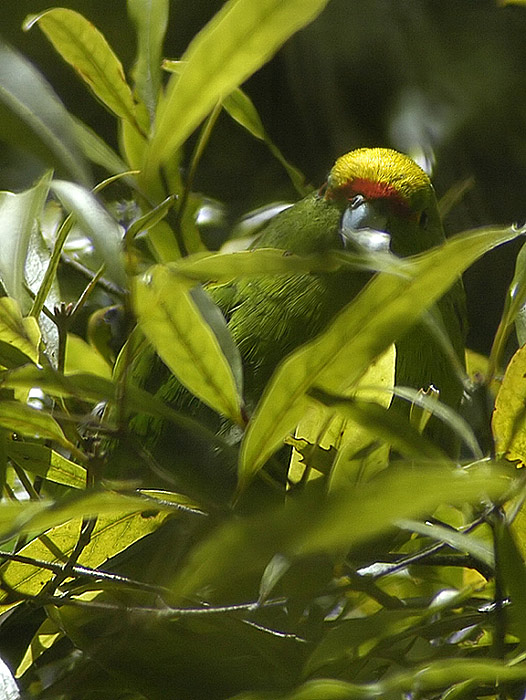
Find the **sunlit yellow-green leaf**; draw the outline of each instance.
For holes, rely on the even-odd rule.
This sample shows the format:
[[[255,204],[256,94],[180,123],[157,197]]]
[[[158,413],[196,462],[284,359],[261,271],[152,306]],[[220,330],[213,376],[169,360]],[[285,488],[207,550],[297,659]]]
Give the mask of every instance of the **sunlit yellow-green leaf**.
[[[508,459],[526,464],[526,346],[524,346],[515,353],[508,366],[500,389],[497,395],[492,421],[492,425],[497,454],[503,455]]]
[[[67,439],[60,426],[54,418],[42,410],[38,410],[28,405],[12,400],[2,400],[0,403],[0,426],[6,429],[24,436],[52,440],[78,453],[78,451]]]
[[[73,182],[55,180],[52,184],[52,189],[68,212],[73,213],[79,225],[90,239],[105,265],[107,276],[119,285],[125,286],[126,278],[121,247],[123,232],[122,228],[108,212],[91,191]]]
[[[133,72],[137,92],[151,114],[154,115],[161,83],[161,58],[163,42],[168,23],[169,5],[169,0],[127,0],[128,13],[136,26],[137,34],[137,57]]]
[[[506,344],[514,322],[519,345],[524,345],[526,341],[526,314],[524,308],[526,297],[526,245],[523,245],[517,256],[513,278],[508,288],[504,302],[504,307],[494,339],[490,354],[489,371],[492,377],[500,367],[502,356],[505,350]]]
[[[428,464],[418,465],[414,463],[407,467],[401,465],[384,470],[371,481],[336,490],[328,496],[316,488],[292,499],[284,505],[244,518],[232,519],[214,532],[196,548],[174,582],[174,589],[181,595],[191,595],[205,586],[220,591],[235,589],[237,580],[253,575],[255,579],[261,576],[268,562],[277,554],[291,557],[343,551],[372,539],[394,526],[398,520],[430,516],[441,503],[457,505],[489,498],[499,498],[510,488],[511,479],[501,471],[482,466],[466,470],[459,469],[456,465],[450,467]]]
[[[30,666],[48,649],[57,641],[65,635],[53,620],[46,618],[34,635],[23,657],[16,670],[16,678],[21,677]]]
[[[21,351],[32,361],[36,363],[38,360],[38,352],[40,340],[40,331],[35,318],[23,318],[19,306],[15,300],[8,297],[4,297],[0,299],[0,340],[5,342],[15,347]]]
[[[241,423],[240,394],[235,374],[239,371],[229,363],[222,349],[229,338],[224,320],[218,316],[214,331],[205,319],[195,292],[205,293],[199,288],[193,290],[165,267],[157,266],[135,284],[134,305],[140,326],[155,348],[158,354],[177,377],[189,390],[214,409],[230,417],[236,422]],[[217,336],[220,330],[224,331],[226,340]],[[229,351],[233,344],[231,340]]]
[[[59,453],[44,445],[35,443],[11,440],[7,444],[7,454],[17,465],[31,474],[37,475],[50,481],[74,488],[84,488],[86,484],[86,468],[68,459]]]
[[[311,395],[325,406],[332,408],[339,413],[355,422],[369,432],[370,436],[376,434],[377,438],[385,441],[392,446],[402,455],[407,458],[418,458],[439,461],[446,458],[445,453],[439,447],[428,440],[403,416],[394,412],[390,412],[383,406],[375,401],[365,400],[360,397],[342,397],[324,392],[320,390],[312,390]]]
[[[168,86],[166,99],[160,107],[147,160],[149,170],[156,171],[160,162],[168,160],[183,143],[202,120],[224,96],[229,94],[256,70],[263,65],[290,36],[315,18],[326,4],[326,0],[229,0],[193,40],[182,58],[186,62],[180,76],[173,76]]]
[[[108,380],[98,375],[87,373],[81,373],[65,376],[48,367],[41,368],[32,365],[18,368],[0,375],[0,387],[17,389],[37,387],[54,396],[72,396],[85,401],[115,401],[117,385],[113,380]],[[191,417],[173,409],[158,398],[144,390],[130,384],[126,391],[127,408],[131,411],[157,416],[176,424],[184,426],[186,430],[193,431],[214,443],[226,446],[221,438]]]
[[[305,185],[305,177],[297,168],[287,161],[280,150],[270,138],[266,132],[260,117],[253,102],[243,90],[236,88],[231,94],[223,98],[222,105],[226,112],[238,123],[257,139],[263,141],[268,147],[271,152],[282,165],[299,193],[304,197],[312,188]],[[184,62],[165,60],[162,68],[171,72],[179,73],[183,70]]]
[[[111,380],[111,369],[100,353],[95,350],[96,349],[78,336],[73,334],[68,334],[66,347],[65,370],[65,374],[73,374],[77,372],[82,372],[91,373]]]
[[[401,336],[442,296],[464,270],[485,252],[517,236],[519,231],[513,228],[498,229],[490,228],[462,233],[424,254],[398,262],[398,274],[380,272],[363,290],[358,296],[337,315],[323,334],[301,347],[281,363],[267,387],[247,429],[242,449],[239,477],[241,489],[247,484],[303,416],[307,405],[306,394],[313,385],[336,393],[356,382],[363,374],[372,361]]]
[[[337,270],[344,264],[363,264],[363,257],[347,255],[342,257],[329,254],[301,256],[286,253],[282,250],[270,248],[258,248],[258,249],[216,254],[206,253],[199,253],[180,260],[170,265],[170,269],[179,276],[195,281],[225,283],[241,277],[255,277],[278,274],[297,274],[313,272],[328,272]]]
[[[11,192],[0,192],[0,238],[2,242],[2,254],[0,258],[0,277],[4,288],[10,297],[14,298],[25,312],[24,304],[27,298],[24,286],[24,276],[26,260],[28,256],[29,241],[38,218],[41,214],[48,194],[51,177],[51,173],[46,173],[35,186],[23,192],[15,194]]]
[[[84,549],[78,560],[79,564],[90,567],[97,567],[107,559],[121,552],[134,542],[157,529],[166,519],[166,509],[160,504],[154,509],[142,500],[143,509],[138,501],[126,510],[124,505],[126,496],[121,497],[121,506],[117,507],[115,494],[109,494],[107,509],[115,514],[99,516],[89,543]],[[72,553],[79,537],[82,520],[78,517],[48,531],[32,541],[20,550],[19,554],[33,559],[56,564],[64,564]],[[13,589],[27,595],[36,595],[53,576],[53,572],[41,567],[37,564],[8,561],[0,567],[1,578]],[[15,601],[7,592],[0,593],[0,606],[10,607]],[[91,507],[101,507],[100,498],[92,501]],[[35,516],[31,523],[35,525],[43,521],[40,516]]]
[[[123,513],[140,512],[153,509],[157,510],[170,511],[174,510],[168,497],[163,501],[158,498],[154,501],[145,493],[142,497],[107,491],[86,491],[73,493],[70,497],[59,502],[42,499],[38,501],[22,502],[6,502],[0,503],[0,536],[8,538],[23,533],[34,531],[45,530],[59,526],[69,520],[100,515],[106,515],[115,516]]]
[[[309,406],[306,413],[298,424],[295,434],[296,438],[307,440],[310,444],[315,443],[326,450],[333,446],[338,450],[338,457],[345,446],[346,454],[354,454],[371,442],[371,431],[339,413],[317,401],[312,401]],[[374,400],[386,407],[390,404],[391,394],[387,391],[379,391],[380,386],[385,388],[394,386],[395,349],[392,345],[377,361],[372,363],[368,370],[361,379],[354,391],[358,391],[361,399]],[[288,477],[296,482],[305,468],[298,452],[294,450]],[[341,460],[337,458],[334,465],[335,469],[339,470],[342,466]],[[339,476],[333,473],[330,481],[338,482]],[[375,434],[373,439],[378,438]]]
[[[37,23],[63,59],[68,62],[102,102],[118,116],[136,124],[136,108],[130,87],[127,83],[121,63],[100,31],[82,15],[70,9],[62,8],[53,8],[40,14],[29,16],[24,23],[24,29],[29,29]]]

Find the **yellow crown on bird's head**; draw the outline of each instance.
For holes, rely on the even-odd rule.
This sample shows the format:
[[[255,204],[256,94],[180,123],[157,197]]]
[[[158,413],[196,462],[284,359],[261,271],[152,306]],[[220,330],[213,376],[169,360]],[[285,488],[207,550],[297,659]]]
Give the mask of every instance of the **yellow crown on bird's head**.
[[[420,211],[429,203],[429,199],[433,194],[432,184],[427,174],[409,157],[392,149],[380,148],[362,148],[350,152],[340,157],[336,162],[329,175],[325,197],[331,199],[343,196],[348,200],[359,193],[369,199],[385,199],[402,211],[409,213]]]

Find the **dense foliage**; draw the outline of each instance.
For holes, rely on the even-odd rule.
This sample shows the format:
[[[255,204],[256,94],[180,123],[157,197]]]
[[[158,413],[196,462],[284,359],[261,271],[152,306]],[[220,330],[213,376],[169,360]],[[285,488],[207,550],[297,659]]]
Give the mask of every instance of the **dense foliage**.
[[[136,31],[137,56],[129,76],[101,31],[76,10],[56,7],[25,19],[29,35],[41,31],[115,122],[115,144],[67,110],[37,68],[8,44],[0,43],[0,111],[5,141],[26,151],[41,170],[31,187],[0,193],[0,482],[3,490],[0,505],[0,675],[8,697],[68,698],[311,700],[338,698],[523,698],[525,690],[526,599],[524,481],[520,468],[526,453],[526,351],[514,349],[514,328],[520,345],[526,336],[524,252],[519,253],[489,357],[467,352],[468,376],[455,366],[468,395],[461,416],[441,404],[435,395],[399,390],[413,405],[409,422],[401,423],[388,409],[393,381],[393,346],[403,329],[421,320],[464,271],[497,246],[522,239],[526,228],[511,224],[468,228],[434,249],[404,261],[360,259],[355,255],[301,256],[270,249],[246,250],[247,244],[276,209],[271,191],[259,194],[269,205],[227,226],[224,203],[196,189],[219,122],[225,116],[275,160],[300,197],[312,189],[271,138],[249,96],[240,88],[297,30],[318,20],[327,0],[229,0],[191,42],[179,60],[163,58],[170,6],[169,0],[127,0],[127,11]],[[203,288],[237,279],[357,267],[377,270],[369,285],[318,338],[288,356],[271,378],[250,416],[244,403],[239,353]],[[138,420],[196,434],[213,456],[224,449],[236,466],[234,493],[196,494],[192,480],[159,467],[156,456],[132,437]],[[153,350],[201,406],[228,419],[238,439],[211,432],[198,413],[169,402],[154,382],[137,382],[137,362],[160,363]],[[463,447],[456,461],[423,433],[431,414],[448,422]],[[463,198],[467,183],[454,183],[440,204],[444,215]],[[430,165],[433,148],[422,140],[420,156]],[[287,461],[286,479],[277,479],[275,465]],[[117,443],[131,446],[117,466]],[[230,145],[219,138],[213,149],[227,153]],[[220,179],[221,172],[207,173],[200,183]],[[175,464],[181,455],[168,453],[161,461]]]

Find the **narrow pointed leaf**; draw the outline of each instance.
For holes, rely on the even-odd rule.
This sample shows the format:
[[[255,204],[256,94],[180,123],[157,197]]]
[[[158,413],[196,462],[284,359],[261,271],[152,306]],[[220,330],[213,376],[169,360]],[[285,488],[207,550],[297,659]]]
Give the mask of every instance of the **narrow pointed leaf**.
[[[183,143],[202,120],[224,96],[229,94],[239,85],[266,62],[291,35],[314,19],[326,5],[327,0],[261,0],[255,4],[252,0],[229,0],[194,39],[182,58],[186,63],[180,76],[173,76],[168,87],[166,99],[159,111],[147,161],[150,168],[155,171],[161,161],[168,160]]]
[[[0,387],[17,389],[22,388],[28,389],[36,387],[53,396],[71,396],[83,401],[116,401],[117,386],[115,382],[91,373],[81,373],[65,376],[57,372],[50,367],[40,368],[36,366],[24,366],[0,375]],[[195,419],[183,413],[179,413],[148,392],[130,384],[126,388],[126,408],[131,412],[136,412],[160,417],[204,437],[213,443],[221,445],[224,449],[228,449],[224,441],[212,431],[203,426]]]
[[[48,649],[57,641],[65,635],[53,620],[47,617],[37,630],[28,646],[24,655],[16,670],[16,677],[21,677],[30,666]]]
[[[37,15],[29,16],[24,23],[24,29],[29,30],[35,23],[39,26],[65,61],[69,63],[100,100],[116,115],[136,125],[136,106],[121,63],[100,31],[84,17],[75,11],[64,8],[54,8]]]
[[[386,675],[380,680],[367,683],[354,683],[330,679],[311,680],[290,691],[280,694],[256,691],[246,692],[236,695],[236,700],[321,700],[374,700],[378,698],[398,698],[413,694],[416,686],[423,697],[438,696],[439,691],[455,691],[451,686],[469,682],[468,690],[479,685],[491,690],[507,683],[522,685],[526,678],[526,668],[524,664],[510,665],[502,661],[490,659],[454,659],[450,658],[426,663]],[[462,691],[458,697],[467,695]]]
[[[170,264],[169,268],[178,275],[189,280],[207,282],[226,283],[241,277],[257,277],[269,275],[290,274],[298,274],[314,272],[331,272],[341,268],[343,264],[350,265],[363,266],[367,263],[363,257],[349,255],[344,258],[330,254],[300,256],[286,253],[282,250],[269,248],[259,248],[257,249],[233,252],[212,254],[208,252],[192,255]]]
[[[127,285],[122,252],[122,243],[123,231],[120,225],[112,218],[93,193],[81,186],[71,182],[53,181],[52,189],[63,205],[68,211],[74,214],[79,224],[90,239],[104,262],[107,276],[121,286]]]
[[[240,360],[232,367],[221,347],[221,338],[208,323],[199,307],[201,303],[187,284],[182,282],[165,267],[157,266],[135,284],[134,305],[140,326],[155,348],[158,354],[177,377],[189,390],[214,409],[238,422],[242,423],[239,392],[236,375],[239,381]],[[217,329],[223,331],[224,337],[229,337],[225,322],[216,310]],[[203,295],[203,290],[197,290]]]
[[[268,147],[271,152],[282,165],[288,174],[293,184],[299,193],[304,197],[312,188],[305,185],[305,177],[296,167],[289,163],[266,132],[260,117],[253,102],[241,88],[236,88],[231,94],[223,98],[222,105],[226,112],[238,123],[257,139],[263,141]],[[184,65],[183,61],[174,61],[166,60],[162,63],[164,69],[178,74],[182,71]]]
[[[42,159],[51,166],[64,168],[69,176],[84,184],[88,185],[91,179],[89,171],[76,144],[72,118],[50,86],[32,64],[7,45],[0,41],[0,116],[2,123],[2,138],[14,142],[18,147],[22,146]]]
[[[71,496],[61,501],[56,502],[42,499],[38,501],[25,502],[9,502],[0,504],[0,536],[6,540],[23,533],[43,531],[60,526],[68,521],[81,518],[103,516],[120,516],[124,514],[140,513],[155,510],[172,512],[176,511],[167,501],[153,500],[149,498],[106,491],[77,491]]]
[[[506,342],[515,322],[518,341],[521,346],[526,343],[526,310],[525,306],[526,298],[526,245],[523,245],[516,259],[514,275],[506,294],[504,307],[494,340],[490,355],[490,372],[493,373],[499,369],[502,356],[505,350]]]
[[[156,514],[149,510],[147,516],[133,508],[129,513],[123,512],[116,515],[105,515],[98,518],[88,546],[83,551],[78,560],[78,564],[95,568],[111,557],[116,555],[138,540],[156,530],[163,523],[167,516],[160,508]],[[51,563],[64,564],[72,553],[78,541],[83,521],[79,518],[56,527],[35,539],[18,552],[24,556]],[[54,577],[54,573],[37,565],[14,562],[7,562],[0,567],[0,576],[11,588],[26,595],[37,595],[45,584]],[[0,591],[0,606],[11,607],[16,601],[7,593]]]
[[[500,579],[506,593],[510,596],[512,604],[509,613],[514,624],[513,631],[520,639],[520,647],[523,652],[526,646],[526,568],[512,533],[507,523],[502,518],[496,525],[494,529],[495,535],[495,557],[500,576]]]
[[[22,352],[28,359],[35,363],[38,361],[38,351],[40,340],[40,333],[35,319],[31,318],[23,318],[18,305],[14,300],[8,297],[0,298],[0,341],[6,343]]]
[[[343,487],[326,497],[317,492],[311,494],[307,491],[285,505],[259,512],[251,517],[229,520],[196,548],[174,582],[174,591],[183,596],[191,595],[209,586],[214,590],[236,590],[237,585],[249,578],[261,576],[268,562],[277,554],[288,557],[347,551],[352,547],[372,539],[396,525],[399,520],[430,516],[441,503],[455,505],[502,496],[510,486],[511,479],[501,471],[481,467],[467,470],[427,464],[420,470],[413,465],[408,468],[387,469],[371,481],[353,488]]]
[[[147,212],[133,222],[127,230],[126,234],[126,238],[133,239],[136,235],[153,227],[162,221],[174,204],[177,198],[175,195],[171,195],[158,205],[151,210]]]
[[[9,440],[7,444],[7,453],[9,458],[26,471],[31,474],[37,475],[52,482],[59,483],[72,488],[82,489],[86,487],[86,468],[68,459],[59,453],[44,445],[28,442]]]
[[[168,0],[128,0],[127,5],[129,15],[135,24],[137,35],[137,57],[133,72],[137,93],[147,107],[152,117],[155,113],[158,97],[161,84],[161,60],[163,44],[168,22],[169,6]]]
[[[470,535],[433,523],[424,523],[408,520],[399,520],[396,525],[403,529],[418,533],[426,537],[430,537],[438,541],[447,543],[452,547],[461,552],[465,552],[471,554],[472,556],[490,567],[494,567],[495,563],[493,548],[482,540]]]
[[[2,254],[0,258],[0,276],[3,285],[8,294],[22,306],[26,299],[24,287],[24,274],[30,239],[37,220],[41,215],[49,189],[52,174],[48,173],[32,188],[18,194],[14,194],[10,192],[0,192],[0,239],[2,243]]]
[[[106,142],[94,131],[79,119],[73,117],[73,124],[72,128],[77,143],[84,156],[94,163],[104,168],[111,174],[115,174],[127,171],[129,167]]]
[[[48,414],[43,411],[35,409],[28,405],[17,401],[7,400],[2,400],[0,403],[0,426],[7,429],[25,436],[56,441],[63,446],[71,449],[75,449],[67,439],[58,423]]]
[[[368,401],[354,397],[345,397],[333,395],[315,388],[309,393],[313,398],[344,416],[352,420],[362,427],[369,430],[371,434],[385,441],[391,445],[402,455],[409,459],[413,458],[428,459],[438,461],[447,459],[446,454],[414,428],[405,417],[389,411],[383,406],[373,401]]]
[[[358,380],[373,360],[408,330],[454,283],[466,268],[487,251],[516,237],[521,232],[513,228],[498,229],[488,228],[459,234],[442,245],[422,255],[401,262],[406,274],[379,273],[348,306],[337,315],[325,332],[285,359],[277,369],[260,402],[245,434],[240,466],[240,487],[244,486],[279,446],[284,438],[295,426],[303,414],[307,403],[306,394],[313,385],[336,392]]]
[[[526,346],[522,346],[514,355],[509,363],[495,402],[495,409],[492,416],[492,427],[497,455],[503,455],[511,461],[518,461],[526,465]]]

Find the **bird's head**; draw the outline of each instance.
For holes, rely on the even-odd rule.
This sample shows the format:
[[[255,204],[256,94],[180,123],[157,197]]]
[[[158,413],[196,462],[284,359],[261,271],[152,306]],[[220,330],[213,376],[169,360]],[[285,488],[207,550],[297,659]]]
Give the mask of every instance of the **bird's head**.
[[[391,149],[379,148],[362,148],[348,153],[337,160],[330,173],[326,186],[320,193],[326,201],[336,204],[342,212],[341,223],[341,232],[345,245],[372,250],[390,249],[395,254],[404,256],[421,252],[439,243],[444,238],[434,190],[428,175],[409,157]]]

